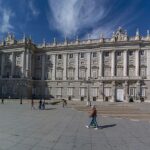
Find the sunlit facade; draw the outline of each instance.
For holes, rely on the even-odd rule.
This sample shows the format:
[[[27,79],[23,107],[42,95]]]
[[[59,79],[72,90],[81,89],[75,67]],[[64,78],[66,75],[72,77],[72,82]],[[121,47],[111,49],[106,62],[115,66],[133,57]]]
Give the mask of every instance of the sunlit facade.
[[[142,97],[146,103],[150,101],[150,91],[149,93],[150,85],[150,36],[148,30],[146,38],[141,36],[137,30],[135,37],[128,37],[127,33],[123,29],[119,28],[116,32],[114,32],[111,38],[105,38],[101,35],[100,39],[90,39],[81,41],[77,38],[75,41],[69,42],[66,40],[62,43],[57,43],[54,38],[54,42],[49,44],[44,41],[39,45],[35,45],[32,40],[25,37],[18,42],[10,33],[0,45],[0,96],[15,98],[19,98],[21,96],[25,98],[31,98],[33,95],[36,99],[42,97],[48,99],[54,97],[58,99],[65,98],[69,100],[86,101],[88,97],[88,91],[91,101],[108,101],[112,102],[119,101],[128,102],[131,96],[135,102],[139,102]]]

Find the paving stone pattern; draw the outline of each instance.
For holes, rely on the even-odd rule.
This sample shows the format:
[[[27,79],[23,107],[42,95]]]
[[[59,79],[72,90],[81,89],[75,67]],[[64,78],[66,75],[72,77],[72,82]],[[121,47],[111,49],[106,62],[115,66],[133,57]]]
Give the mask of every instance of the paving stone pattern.
[[[30,106],[28,103],[21,105],[18,103],[7,103],[3,105],[0,103],[0,150],[150,150],[150,123],[147,121],[132,121],[128,119],[119,119],[110,117],[106,117],[98,116],[98,121],[102,128],[103,129],[95,130],[92,128],[88,129],[84,127],[88,121],[88,116],[87,112],[81,112],[71,108],[64,108],[60,105],[53,106],[49,105],[46,110],[31,110]]]

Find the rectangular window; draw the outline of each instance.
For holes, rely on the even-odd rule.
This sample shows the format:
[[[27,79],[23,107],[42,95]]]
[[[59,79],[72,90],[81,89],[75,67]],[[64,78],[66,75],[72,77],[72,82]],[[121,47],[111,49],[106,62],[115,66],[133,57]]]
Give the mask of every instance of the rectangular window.
[[[98,88],[92,88],[92,95],[93,97],[97,97],[98,95]]]
[[[97,57],[97,52],[93,52],[93,57]]]
[[[135,90],[137,89],[134,88],[129,88],[129,95],[134,97],[136,92]]]
[[[144,50],[141,50],[140,53],[140,55],[144,55]]]
[[[141,96],[144,97],[146,96],[145,92],[146,94],[145,90],[146,91],[144,87],[142,87],[141,90]]]
[[[104,88],[104,95],[107,97],[111,96],[110,91],[111,93],[111,88]]]
[[[73,88],[68,88],[67,91],[67,95],[69,96],[73,96]]]
[[[57,88],[57,96],[61,96],[62,94],[62,88]]]
[[[80,58],[84,58],[84,53],[80,53]]]
[[[62,55],[60,53],[58,56],[58,59],[62,59]]]
[[[82,79],[86,77],[86,72],[83,68],[83,70],[80,70],[79,75],[80,73],[80,78],[82,78]]]
[[[86,96],[85,93],[85,88],[80,88],[80,96],[82,97]]]
[[[51,59],[51,55],[48,55],[47,58],[49,61]]]
[[[98,72],[95,68],[95,70],[92,70],[92,76],[94,79],[98,78]]]
[[[63,71],[61,70],[57,70],[56,77],[58,80],[62,80],[63,75]]]
[[[132,56],[133,55],[133,51],[129,51],[129,56]]]
[[[105,57],[109,57],[109,52],[105,52],[104,55]]]
[[[117,52],[117,56],[121,56],[121,52]]]
[[[38,62],[41,58],[41,56],[37,56],[37,57]]]
[[[73,58],[73,54],[69,54],[69,58]]]
[[[74,77],[74,69],[69,69],[68,72],[68,77],[69,79],[73,79]]]

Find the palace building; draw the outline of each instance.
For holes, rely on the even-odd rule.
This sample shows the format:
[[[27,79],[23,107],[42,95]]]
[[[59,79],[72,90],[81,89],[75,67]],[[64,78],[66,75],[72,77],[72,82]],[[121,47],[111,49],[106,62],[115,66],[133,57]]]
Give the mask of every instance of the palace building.
[[[150,35],[148,30],[147,35],[144,37],[140,35],[138,29],[134,37],[129,37],[126,31],[120,28],[115,32],[114,32],[111,38],[104,38],[102,34],[99,39],[95,39],[79,40],[78,38],[74,41],[69,42],[66,38],[63,43],[57,43],[54,38],[54,42],[49,44],[44,41],[39,45],[32,42],[31,38],[26,38],[25,36],[20,40],[16,40],[12,34],[8,34],[6,38],[0,43],[0,97],[22,98],[30,98],[33,96],[37,99],[42,97],[47,99],[54,98],[58,99],[63,98],[70,100],[85,101],[89,99],[92,101],[108,101],[112,102],[119,101],[128,102],[131,96],[134,102],[139,102],[141,99],[146,102],[150,102]]]

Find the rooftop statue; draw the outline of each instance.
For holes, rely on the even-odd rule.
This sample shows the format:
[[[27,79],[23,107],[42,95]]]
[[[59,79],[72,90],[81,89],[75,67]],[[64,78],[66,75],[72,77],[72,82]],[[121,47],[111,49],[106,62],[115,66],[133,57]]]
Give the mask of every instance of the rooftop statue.
[[[128,39],[127,31],[123,30],[120,26],[115,33],[114,31],[113,33],[113,37],[112,35],[113,40],[118,41],[127,41]]]

